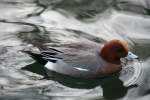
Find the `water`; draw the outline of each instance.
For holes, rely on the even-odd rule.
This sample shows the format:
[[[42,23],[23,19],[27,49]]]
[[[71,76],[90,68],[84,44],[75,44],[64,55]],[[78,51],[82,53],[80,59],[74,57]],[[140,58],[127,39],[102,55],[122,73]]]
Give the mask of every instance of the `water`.
[[[0,0],[0,100],[105,100],[109,99],[134,100],[149,100],[150,82],[149,74],[150,68],[149,50],[150,46],[150,38],[149,34],[150,28],[150,16],[149,18],[150,10],[150,0],[82,0]],[[134,65],[125,67],[120,76],[117,75],[106,79],[96,80],[95,81],[78,79],[66,76],[60,75],[57,73],[52,73],[52,77],[48,80],[43,78],[44,72],[41,65],[37,63],[31,58],[26,54],[20,52],[20,50],[34,46],[39,46],[44,43],[50,42],[54,42],[59,43],[73,41],[79,41],[82,39],[87,39],[91,41],[100,42],[107,41],[114,38],[123,39],[128,41],[130,46],[130,50],[139,56],[141,61],[133,66]]]

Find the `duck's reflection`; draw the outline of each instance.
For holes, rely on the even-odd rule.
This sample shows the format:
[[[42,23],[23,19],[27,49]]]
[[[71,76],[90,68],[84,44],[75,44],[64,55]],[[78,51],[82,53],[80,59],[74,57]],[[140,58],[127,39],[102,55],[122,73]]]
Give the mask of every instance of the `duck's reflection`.
[[[35,63],[28,65],[22,68],[24,70],[26,70],[34,73],[39,74],[43,76],[47,79],[56,81],[64,85],[72,88],[87,89],[91,89],[97,86],[101,86],[103,90],[103,95],[105,99],[113,100],[114,99],[123,97],[127,92],[127,90],[128,88],[123,86],[123,82],[118,78],[119,76],[119,74],[115,74],[110,77],[107,77],[99,79],[89,79],[77,78],[61,74],[55,72],[51,72],[51,76],[47,76],[46,72],[44,71],[46,70],[48,70],[43,67],[44,66],[40,64],[36,62]]]

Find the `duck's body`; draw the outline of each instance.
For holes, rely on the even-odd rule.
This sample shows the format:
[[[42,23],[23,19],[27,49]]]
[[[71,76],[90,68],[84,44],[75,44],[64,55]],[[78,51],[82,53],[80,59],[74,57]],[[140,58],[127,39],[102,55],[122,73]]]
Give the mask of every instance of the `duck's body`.
[[[104,52],[103,49],[105,45],[104,44],[100,44],[93,42],[81,41],[83,42],[76,42],[64,44],[47,44],[42,47],[40,47],[40,54],[38,54],[40,59],[39,63],[43,63],[46,68],[51,71],[54,71],[59,73],[76,77],[90,78],[94,78],[107,76],[116,72],[119,72],[122,68],[120,63],[120,57],[119,60],[119,61],[114,61],[106,57],[105,54],[100,54]],[[34,59],[36,54],[32,52],[28,51],[27,53],[31,55]],[[115,60],[117,60],[119,58],[115,56]],[[110,50],[113,54],[113,50],[114,49]],[[127,54],[123,55],[126,56]],[[107,52],[106,54],[108,54]],[[113,57],[112,58],[113,60]]]
[[[58,72],[64,74],[77,77],[81,77],[92,78],[96,77],[98,74],[102,77],[103,76],[107,76],[104,74],[110,74],[115,72],[116,71],[121,70],[121,67],[118,65],[109,63],[104,60],[98,55],[98,51],[89,51],[81,50],[77,50],[73,48],[68,48],[70,49],[66,51],[70,51],[70,54],[69,52],[60,54],[63,58],[64,59],[57,59],[56,63],[55,63],[48,61],[45,66],[47,69]],[[108,72],[109,69],[105,68],[109,66],[111,67],[113,66],[115,70],[110,72]],[[116,67],[117,69],[117,70],[115,69]],[[107,69],[107,71],[105,70]],[[72,50],[73,49],[75,50]],[[77,52],[74,52],[75,51]]]

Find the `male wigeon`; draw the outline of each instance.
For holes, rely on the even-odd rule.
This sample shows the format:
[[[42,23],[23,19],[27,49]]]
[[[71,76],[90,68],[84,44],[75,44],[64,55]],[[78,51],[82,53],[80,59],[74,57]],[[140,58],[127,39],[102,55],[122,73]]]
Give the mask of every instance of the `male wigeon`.
[[[74,77],[87,78],[97,78],[106,76],[119,72],[122,68],[120,58],[126,58],[127,60],[131,60],[135,58],[137,58],[137,56],[128,51],[128,45],[126,41],[122,40],[111,40],[103,44],[99,44],[94,42],[84,41],[76,42],[64,43],[60,44],[50,43],[44,44],[43,46],[39,47],[40,52],[39,53],[35,53],[35,52],[31,50],[25,51],[27,53],[38,62],[44,65],[48,70],[57,72],[62,74],[69,75]],[[49,71],[47,71],[47,74],[49,74]]]

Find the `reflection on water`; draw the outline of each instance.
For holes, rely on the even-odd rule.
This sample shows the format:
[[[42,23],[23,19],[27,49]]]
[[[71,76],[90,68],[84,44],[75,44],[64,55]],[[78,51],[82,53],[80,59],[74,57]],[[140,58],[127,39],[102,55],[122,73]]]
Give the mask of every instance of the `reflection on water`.
[[[114,75],[110,77],[106,77],[101,79],[85,79],[72,77],[65,75],[64,75],[54,72],[50,71],[52,72],[48,72],[52,74],[48,77],[44,77],[45,79],[52,80],[56,81],[63,85],[71,88],[86,89],[92,89],[96,87],[101,86],[102,90],[103,90],[103,94],[104,98],[111,99],[119,98],[124,97],[127,92],[128,87],[127,89],[127,87],[123,86],[123,82],[119,79],[119,75],[117,74]],[[48,69],[44,69],[43,66],[38,63],[34,63],[30,65],[28,65],[22,68],[23,70],[27,70],[41,75],[44,76],[46,75],[45,70],[46,70]],[[116,89],[120,92],[118,93],[113,91]],[[108,84],[112,83],[111,84],[111,85]]]
[[[149,53],[150,41],[149,33],[150,27],[150,20],[149,16],[150,12],[150,0],[81,0],[12,0],[0,0],[0,69],[0,99],[3,100],[54,100],[93,100],[116,99],[120,98],[124,100],[129,100],[133,99],[140,100],[146,100],[150,97],[149,94],[150,88],[149,81],[150,83],[149,74],[149,66],[150,62],[149,58],[150,52]],[[120,75],[113,75],[113,76],[101,79],[91,80],[78,79],[52,72],[52,77],[46,78],[48,77],[43,78],[45,75],[45,71],[41,65],[33,62],[35,61],[27,55],[19,51],[26,48],[30,48],[35,46],[39,46],[44,43],[51,42],[60,43],[72,41],[79,41],[82,39],[87,39],[90,41],[101,43],[109,40],[114,38],[123,39],[128,41],[130,46],[131,51],[138,55],[140,58],[140,62],[141,67],[138,67],[136,65],[127,66],[122,71]],[[141,68],[140,73],[136,79],[132,82],[128,82],[136,72],[140,68]],[[130,85],[124,83],[132,83]]]

